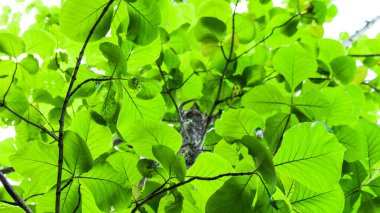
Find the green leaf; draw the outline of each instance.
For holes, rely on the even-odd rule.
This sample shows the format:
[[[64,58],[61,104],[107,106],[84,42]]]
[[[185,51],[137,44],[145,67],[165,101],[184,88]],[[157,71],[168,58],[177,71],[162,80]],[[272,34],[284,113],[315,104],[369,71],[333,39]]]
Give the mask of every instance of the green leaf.
[[[64,146],[64,159],[68,167],[73,174],[80,174],[89,170],[90,170],[93,164],[93,160],[89,149],[87,146],[86,142],[76,133],[71,131],[66,131],[64,134],[63,140]]]
[[[331,39],[321,39],[318,44],[319,52],[319,54],[318,59],[322,60],[325,64],[330,64],[330,62],[334,59],[345,54],[344,48],[341,42],[336,41]]]
[[[344,147],[338,142],[335,136],[328,132],[322,124],[316,123],[303,123],[294,126],[285,132],[282,144],[274,159],[276,170],[291,177],[312,190],[316,192],[322,192],[329,189],[339,181],[341,172],[340,172],[343,160]]]
[[[255,166],[257,170],[266,182],[272,185],[276,185],[276,174],[271,154],[270,155],[269,151],[265,145],[256,138],[251,136],[244,136],[241,142],[244,146],[248,148],[248,152],[254,160],[255,162]]]
[[[61,32],[74,41],[83,42],[85,41],[94,25],[98,20],[104,8],[107,4],[109,0],[103,0],[89,1],[84,3],[80,0],[66,0],[60,10],[59,20]],[[91,41],[95,41],[100,39],[104,37],[110,28],[112,17],[112,5],[106,13],[97,26],[94,32],[91,37]]]
[[[345,125],[341,126],[336,126],[332,128],[336,136],[340,143],[344,145],[346,149],[344,156],[344,159],[348,162],[352,162],[365,158],[366,154],[367,147],[366,146],[366,142],[359,132],[353,128],[352,128],[348,126]]]
[[[139,68],[153,63],[159,58],[161,50],[161,40],[159,36],[158,36],[148,44],[143,46],[137,45],[130,41],[126,40],[121,44],[121,50],[127,62],[127,69],[128,73],[138,75],[140,75],[140,71]]]
[[[162,87],[158,81],[157,80],[153,80],[148,79],[141,81],[140,81],[137,87],[139,92],[137,93],[136,97],[143,99],[151,99],[157,96],[161,91]]]
[[[254,88],[250,90],[250,91],[243,95],[241,103],[244,107],[252,109],[261,114],[268,113],[274,111],[283,111],[288,112],[290,109],[290,100],[284,97],[278,89],[274,85],[264,84],[266,85],[261,85]]]
[[[357,131],[359,132],[362,138],[361,141],[365,141],[365,155],[361,160],[361,161],[365,166],[371,177],[377,170],[377,166],[376,166],[380,160],[380,127],[375,124],[369,122],[365,120],[360,120],[358,124],[356,126]]]
[[[317,67],[316,59],[315,61],[300,45],[293,45],[288,47],[284,47],[278,50],[278,51],[273,59],[273,66],[279,73],[283,75],[286,80],[289,84],[292,91],[294,91],[297,86],[304,80],[312,76],[316,73]]]
[[[236,212],[253,212],[252,202],[255,196],[255,186],[250,182],[251,177],[247,176],[247,177],[241,176],[243,177],[233,177],[226,181],[222,187],[218,190],[208,199],[206,207],[206,212],[214,213],[215,212],[225,213]]]
[[[347,56],[339,56],[331,61],[330,64],[334,77],[335,77],[340,81],[345,84],[347,84],[354,80],[356,73],[356,64],[355,60],[351,57]]]
[[[137,167],[137,163],[139,159],[137,155],[125,152],[117,152],[107,157],[107,162],[116,170],[120,173],[124,173],[125,176],[128,181],[131,185],[138,185],[138,184],[142,177],[138,171]]]
[[[270,149],[271,153],[274,153],[279,147],[281,143],[282,137],[286,130],[297,123],[298,123],[298,121],[294,114],[280,113],[278,113],[266,119],[265,126],[264,137],[266,140]]]
[[[132,145],[137,154],[141,156],[146,157],[151,159],[155,159],[155,158],[152,152],[152,147],[155,145],[165,145],[171,149],[176,153],[178,152],[182,144],[182,139],[180,134],[174,129],[168,126],[167,124],[152,120],[141,120],[136,122],[126,130],[126,135],[125,139],[128,144]]]
[[[126,59],[122,52],[118,46],[109,42],[105,42],[101,44],[100,43],[99,48],[104,56],[108,59],[109,70],[107,74],[113,76],[123,76],[127,74],[127,70]]]
[[[112,134],[109,128],[95,119],[97,115],[94,111],[82,111],[77,113],[72,123],[70,130],[77,133],[86,143],[91,154],[93,159],[95,159],[112,148]]]
[[[158,26],[161,22],[161,16],[158,4],[149,0],[138,0],[134,2],[128,2],[128,9],[130,21],[128,28],[127,37],[129,40],[139,45],[146,45],[152,42],[158,35]]]
[[[37,54],[43,58],[46,58],[53,55],[57,43],[55,39],[51,34],[46,31],[38,29],[29,29],[22,34],[22,38],[25,43],[26,48],[25,52],[31,54]]]
[[[183,167],[181,162],[180,158],[178,158],[173,150],[167,146],[163,145],[159,144],[161,145],[153,145],[152,150],[154,156],[161,164],[167,172],[169,176],[170,177],[174,175],[181,181],[183,181],[185,177],[186,171],[186,166]],[[183,157],[182,161],[183,160],[182,162],[185,162]]]
[[[127,127],[132,125],[135,121],[149,119],[156,120],[160,120],[163,116],[165,112],[165,101],[161,95],[157,95],[154,99],[144,100],[136,97],[136,93],[132,90],[124,90],[122,106],[117,123],[117,127],[122,136],[125,138],[127,137]]]
[[[12,164],[16,171],[22,175],[27,178],[31,178],[31,180],[42,186],[47,190],[56,184],[57,173],[58,169],[57,163],[58,157],[58,150],[56,144],[49,145],[38,141],[32,141],[22,146],[15,154],[10,157]],[[62,179],[65,180],[71,176],[70,171],[66,169],[68,168],[64,162],[63,168]]]
[[[322,94],[325,100],[327,100],[329,104],[326,110],[326,114],[324,118],[320,118],[329,126],[349,124],[353,123],[356,120],[354,116],[353,103],[351,98],[348,93],[339,87],[329,87],[322,90]]]
[[[131,189],[127,180],[123,173],[118,173],[116,170],[112,168],[110,164],[106,162],[98,162],[89,172],[82,174],[79,178],[81,183],[85,184],[91,191],[95,199],[97,206],[103,211],[107,211],[113,206],[116,210],[120,210],[128,208],[130,204],[131,200]]]
[[[245,109],[230,109],[230,110],[222,114],[221,118],[217,120],[215,125],[216,133],[224,137],[226,141],[231,141],[235,139],[240,139],[246,135],[251,135],[251,136],[255,135],[255,130],[258,128],[263,128],[264,124],[260,116],[255,112],[251,110]]]
[[[231,165],[236,165],[239,161],[239,152],[237,147],[236,144],[229,144],[223,140],[219,142],[218,142],[216,146],[215,145],[213,153],[220,155],[231,163]]]
[[[290,203],[291,201],[293,211],[298,212],[311,212],[309,211],[324,213],[322,212],[331,213],[342,212],[344,205],[344,195],[342,190],[338,184],[333,186],[326,190],[319,192],[315,192],[298,183],[294,183],[294,190],[291,194]]]
[[[20,65],[27,71],[31,74],[36,74],[38,72],[39,68],[39,64],[37,59],[32,55],[28,55],[28,56],[24,58],[20,61]]]
[[[188,169],[187,174],[189,176],[210,177],[214,177],[223,174],[233,172],[233,168],[231,167],[230,163],[223,158],[217,155],[212,153],[205,152],[200,154],[193,165]],[[196,189],[199,193],[199,203],[197,204],[202,211],[205,211],[206,203],[209,198],[213,194],[221,187],[228,178],[229,177],[224,177],[216,180],[210,181],[206,181],[196,180],[191,183]]]
[[[25,52],[25,45],[24,43],[18,36],[11,33],[6,33],[2,32],[1,34],[0,32],[0,52],[12,57],[16,57]]]

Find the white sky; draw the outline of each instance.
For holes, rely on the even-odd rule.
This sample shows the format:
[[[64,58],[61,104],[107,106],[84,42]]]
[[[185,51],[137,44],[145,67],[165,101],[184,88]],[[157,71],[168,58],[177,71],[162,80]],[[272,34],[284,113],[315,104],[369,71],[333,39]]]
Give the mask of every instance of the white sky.
[[[380,0],[335,0],[334,3],[338,8],[339,11],[337,16],[333,20],[332,22],[324,25],[325,33],[324,37],[336,39],[339,39],[340,32],[347,32],[351,35],[359,29],[363,27],[367,21],[371,20],[376,17],[380,15]],[[0,9],[5,5],[11,6],[13,12],[22,12],[25,10],[23,8],[27,6],[33,0],[27,0],[23,3],[16,3],[16,0],[0,0]],[[25,28],[30,25],[34,23],[34,16],[37,10],[32,10],[32,12],[24,16],[21,21],[21,25]],[[14,129],[11,127],[7,129],[0,129],[0,142],[5,139],[10,137],[14,137]],[[375,37],[380,31],[380,20],[365,34],[371,38]],[[43,0],[46,6],[60,5],[60,0]],[[273,0],[275,5],[281,5],[282,0]]]

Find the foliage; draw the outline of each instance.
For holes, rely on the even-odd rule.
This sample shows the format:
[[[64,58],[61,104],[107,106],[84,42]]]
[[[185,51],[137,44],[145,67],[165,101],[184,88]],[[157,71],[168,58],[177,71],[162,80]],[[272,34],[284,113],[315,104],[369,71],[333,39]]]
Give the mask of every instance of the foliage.
[[[17,16],[10,16],[10,8],[4,8],[1,23],[6,28],[0,31],[0,126],[14,126],[17,135],[0,143],[0,172],[3,185],[0,189],[0,211],[13,212],[268,212],[380,212],[380,127],[375,123],[379,118],[380,86],[380,37],[372,39],[361,37],[350,47],[344,47],[340,41],[323,38],[323,24],[332,20],[338,9],[328,0],[289,0],[284,8],[276,7],[269,0],[249,0],[246,12],[235,11],[239,1],[221,0],[96,0],[90,1],[68,0],[62,1],[61,7],[47,7],[37,0],[25,9],[37,8],[36,22],[21,34]],[[365,80],[369,68],[378,76],[370,81]],[[13,188],[9,183],[9,179],[14,180]]]

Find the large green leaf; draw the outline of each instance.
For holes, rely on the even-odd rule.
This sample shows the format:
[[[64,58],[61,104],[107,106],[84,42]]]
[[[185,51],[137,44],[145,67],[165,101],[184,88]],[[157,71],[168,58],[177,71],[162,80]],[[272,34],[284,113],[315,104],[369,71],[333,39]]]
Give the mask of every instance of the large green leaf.
[[[158,26],[161,22],[161,16],[158,4],[154,1],[146,0],[138,0],[133,2],[128,2],[128,9],[130,21],[128,28],[127,37],[130,40],[139,45],[146,45],[153,41],[158,35]]]
[[[59,17],[60,29],[62,33],[63,33],[72,40],[81,42],[85,41],[94,25],[98,20],[104,8],[109,1],[107,0],[98,0],[88,1],[84,2],[80,0],[66,0],[62,6]],[[111,23],[113,11],[111,6],[106,13],[97,26],[91,38],[92,41],[98,40],[105,36],[109,30]]]
[[[344,54],[344,48],[341,42],[336,41],[331,39],[321,39],[318,44],[319,51],[319,55],[318,58],[324,62],[326,64],[330,64],[331,61],[339,56],[345,55]]]
[[[25,52],[25,45],[24,43],[18,36],[11,33],[6,33],[2,32],[4,33],[0,33],[0,53],[3,53],[9,56],[15,57],[15,58],[20,55],[20,54]]]
[[[57,173],[58,169],[57,163],[58,159],[58,149],[56,144],[49,145],[39,141],[33,141],[26,144],[19,149],[14,155],[9,158],[11,162],[16,171],[22,175],[27,178],[31,178],[31,180],[36,182],[40,185],[43,185],[47,190],[51,187],[56,184]],[[63,180],[67,179],[71,176],[70,173],[71,173],[67,168],[66,163],[64,163],[63,176]]]
[[[138,171],[137,166],[137,165],[139,158],[137,155],[125,152],[116,152],[107,158],[107,162],[111,164],[112,167],[120,173],[124,173],[125,176],[128,181],[131,185],[137,185],[141,179],[142,177]]]
[[[356,64],[355,60],[351,57],[347,56],[341,56],[332,60],[330,64],[334,77],[343,83],[347,84],[351,82],[354,78],[356,73]]]
[[[126,139],[127,135],[128,127],[132,125],[135,121],[148,119],[155,120],[160,120],[163,116],[165,112],[165,101],[161,95],[157,95],[155,98],[147,100],[139,99],[141,98],[136,97],[137,92],[132,90],[128,90],[124,89],[122,106],[117,123],[117,127],[122,136]]]
[[[26,48],[25,52],[31,54],[37,53],[39,55],[43,58],[47,58],[53,54],[56,47],[56,41],[52,35],[45,31],[37,29],[30,29],[26,31],[25,32],[22,36],[23,41],[25,42]]]
[[[128,73],[136,74],[140,74],[139,68],[153,63],[159,58],[161,50],[161,40],[159,35],[158,37],[153,40],[148,44],[143,46],[137,45],[130,41],[126,40],[121,44],[121,50],[123,54],[127,61],[127,69]]]
[[[279,147],[281,143],[282,137],[285,132],[285,131],[298,122],[297,118],[292,114],[282,113],[278,113],[266,119],[265,126],[264,137],[266,140],[271,152],[274,153]]]
[[[78,174],[89,171],[90,170],[93,164],[93,160],[89,149],[87,146],[86,142],[76,133],[71,131],[66,131],[64,134],[63,140],[64,146],[64,159],[68,167],[73,174]]]
[[[317,68],[317,64],[315,58],[314,60],[310,54],[299,45],[293,45],[288,47],[284,47],[279,50],[278,51],[273,59],[273,65],[276,70],[281,74],[282,74],[288,83],[293,92],[297,86],[304,80],[312,76],[316,73]]]
[[[321,192],[329,189],[337,183],[340,178],[344,149],[333,134],[329,133],[321,123],[303,123],[294,126],[285,132],[282,144],[274,159],[276,170],[291,177],[312,190],[317,192]]]
[[[329,104],[325,111],[326,113],[324,118],[320,118],[329,126],[349,124],[353,123],[355,121],[353,105],[352,100],[348,93],[341,88],[335,87],[333,88],[329,87],[322,90],[322,94],[325,100],[327,100]]]
[[[155,145],[165,145],[170,148],[176,153],[178,152],[182,144],[182,138],[180,134],[173,128],[169,127],[167,124],[152,120],[141,120],[136,122],[126,130],[126,135],[125,139],[128,144],[132,145],[137,154],[141,156],[146,157],[151,159],[155,159],[155,158],[152,152],[152,147]]]
[[[352,162],[365,158],[367,149],[366,142],[365,138],[361,136],[359,132],[353,128],[352,128],[348,126],[345,125],[341,126],[337,126],[332,128],[336,136],[340,143],[344,145],[346,149],[344,156],[344,159],[348,162]]]
[[[335,185],[326,190],[319,192],[315,192],[298,183],[294,183],[294,185],[291,194],[290,201],[294,212],[307,212],[334,213],[343,211],[344,203],[344,195],[342,190],[338,184]]]
[[[190,178],[191,176],[208,177],[214,177],[223,174],[233,172],[233,168],[231,167],[230,163],[223,158],[215,154],[206,152],[200,154],[193,165],[188,169],[187,174]],[[203,212],[205,208],[207,200],[209,199],[211,195],[215,193],[224,183],[229,177],[224,177],[212,181],[208,181],[196,180],[191,183],[197,189],[198,193],[197,202],[199,202],[197,205]]]
[[[255,135],[255,130],[258,128],[263,128],[263,122],[260,116],[255,112],[251,110],[245,109],[232,109],[222,114],[221,118],[216,121],[215,128],[217,133],[222,136],[227,140],[241,139],[244,135],[251,135],[251,136]]]
[[[265,182],[275,186],[276,183],[276,174],[275,169],[273,163],[272,156],[266,146],[256,138],[251,136],[244,136],[241,142],[244,146],[248,148],[248,152],[254,160],[256,169],[258,171],[265,181]]]
[[[241,213],[246,212],[253,212],[253,208],[252,204],[255,194],[255,187],[251,180],[251,176],[245,176],[247,177],[241,176],[243,177],[233,177],[226,181],[222,187],[218,190],[208,199],[206,207],[206,212],[210,213],[214,213],[218,212],[223,213],[237,212]]]
[[[284,97],[278,89],[272,85],[266,84],[255,87],[248,92],[242,97],[242,105],[247,108],[253,109],[257,112],[262,114],[267,113],[274,111],[283,111],[288,112],[290,109],[290,100]]]
[[[180,159],[181,158],[178,158],[173,150],[167,146],[159,144],[160,145],[154,145],[152,148],[153,155],[154,155],[165,169],[169,175],[169,177],[176,176],[178,180],[183,181],[184,181],[185,177],[186,169],[186,165],[182,164]],[[184,162],[184,158],[183,160],[182,162]]]
[[[78,133],[78,134],[87,144],[88,148],[90,151],[93,159],[95,159],[112,148],[112,134],[109,128],[107,127],[102,119],[98,120],[99,115],[92,111],[86,111],[79,112],[75,117],[70,128],[74,132]]]
[[[113,169],[109,163],[105,162],[98,162],[89,172],[82,174],[79,178],[80,182],[86,185],[91,191],[95,199],[97,206],[103,211],[109,211],[112,205],[116,210],[120,210],[128,208],[130,204],[132,195],[130,186],[124,174],[120,173]]]
[[[113,76],[123,76],[127,74],[127,68],[126,61],[127,61],[124,55],[118,46],[114,44],[109,42],[105,42],[105,43],[100,44],[99,48],[102,52],[102,53],[108,60],[109,70],[106,74]]]
[[[373,123],[371,123],[365,120],[360,120],[356,127],[362,138],[361,141],[365,141],[365,155],[360,159],[371,176],[377,171],[378,167],[376,166],[380,160],[380,127]]]

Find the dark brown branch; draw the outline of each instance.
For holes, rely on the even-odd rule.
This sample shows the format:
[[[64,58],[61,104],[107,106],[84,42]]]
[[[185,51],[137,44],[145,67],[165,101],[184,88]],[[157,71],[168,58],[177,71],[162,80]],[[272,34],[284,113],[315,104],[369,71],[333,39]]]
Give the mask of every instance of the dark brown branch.
[[[377,53],[373,54],[350,54],[347,56],[356,57],[380,57],[380,53]]]
[[[15,69],[12,76],[10,84],[7,89],[3,96],[2,103],[4,104],[6,103],[6,99],[5,101],[7,95],[8,95],[9,92],[15,79],[16,71],[17,73],[18,63],[15,64]]]
[[[195,71],[191,74],[178,86],[174,88],[172,88],[166,89],[168,90],[163,93],[168,93],[181,88],[190,80],[192,76],[196,74],[197,76],[200,73],[204,73],[208,71],[206,70],[204,71]]]
[[[47,129],[43,126],[35,123],[27,119],[13,110],[7,106],[3,104],[0,104],[0,107],[2,107],[4,108],[22,120],[31,125],[39,129],[43,132],[47,134],[53,138],[54,140],[58,141],[58,137],[52,132]]]
[[[51,128],[51,132],[55,132],[54,128],[42,112],[36,107],[32,104],[30,104],[37,112],[37,114],[38,112],[41,116],[46,122],[50,127]]]
[[[202,140],[198,147],[197,148],[198,151],[203,149],[203,146],[205,138],[207,133],[208,127],[212,121],[212,117],[213,113],[217,106],[219,102],[219,100],[223,86],[224,78],[227,72],[229,66],[231,62],[233,62],[232,58],[234,46],[235,32],[235,20],[237,4],[238,4],[239,0],[235,1],[235,7],[232,16],[232,29],[231,34],[232,32],[230,48],[227,60],[226,61],[222,74],[219,81],[217,92],[214,102],[207,117],[205,125],[203,129],[202,136]]]
[[[2,169],[0,169],[0,173],[4,174],[8,174],[14,172],[15,171],[13,167],[5,167]]]
[[[93,78],[87,79],[79,84],[74,88],[70,94],[70,98],[82,87],[86,84],[92,82],[102,82],[106,81],[123,80],[128,80],[130,79],[120,78],[107,77],[105,78]]]
[[[378,88],[374,85],[368,82],[364,82],[361,84],[369,86],[370,88],[379,93],[380,93],[380,89]]]
[[[159,195],[172,190],[189,183],[196,180],[207,181],[211,181],[216,180],[221,178],[226,177],[243,176],[256,174],[256,170],[251,172],[231,173],[226,173],[211,177],[205,177],[193,176],[188,179],[188,180],[172,185],[169,187],[151,194],[149,196],[139,203],[136,203],[136,205],[132,211],[132,213],[136,212],[138,209],[150,200]]]
[[[60,211],[61,184],[63,165],[63,153],[64,147],[63,143],[64,125],[64,120],[71,93],[82,61],[86,48],[91,38],[94,33],[96,28],[99,24],[111,5],[115,0],[110,0],[104,7],[102,12],[94,24],[89,33],[81,49],[77,59],[76,63],[69,85],[63,104],[59,121],[60,126],[59,130],[58,143],[59,152],[58,161],[58,171],[56,187],[55,211],[57,213],[61,212]]]
[[[282,24],[277,26],[272,29],[269,35],[265,37],[257,43],[233,59],[232,60],[232,61],[236,61],[239,58],[248,53],[259,45],[264,42],[271,37],[274,33],[276,29],[286,26],[289,23],[294,19],[299,16],[302,16],[306,14],[296,14],[292,16],[292,17]]]
[[[8,193],[13,199],[17,205],[18,206],[24,210],[24,211],[28,213],[32,213],[32,211],[29,207],[25,202],[17,193],[8,181],[5,176],[1,171],[0,173],[0,180],[2,184]],[[8,204],[10,204],[9,202]]]
[[[188,133],[183,125],[183,120],[180,109],[179,108],[174,97],[169,89],[169,87],[165,77],[165,75],[161,67],[161,66],[157,60],[156,64],[159,70],[161,76],[164,82],[164,83],[166,90],[167,93],[173,104],[178,115],[180,125],[182,130],[184,131],[185,135],[190,142],[191,139]]]

